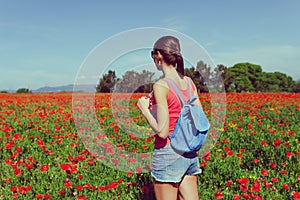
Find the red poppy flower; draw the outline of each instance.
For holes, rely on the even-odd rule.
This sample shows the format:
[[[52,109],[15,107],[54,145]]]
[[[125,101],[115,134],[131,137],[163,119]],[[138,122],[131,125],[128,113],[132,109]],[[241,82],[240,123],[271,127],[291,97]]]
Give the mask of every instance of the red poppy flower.
[[[230,150],[230,148],[226,146],[224,149],[226,153],[227,151],[227,154]]]
[[[78,189],[79,191],[83,189],[84,188],[80,185],[79,185],[75,187],[77,191]]]
[[[84,195],[80,195],[75,199],[78,200],[87,200],[87,199]]]
[[[46,164],[41,166],[41,171],[43,172],[47,172],[49,170],[49,166]]]
[[[295,200],[299,200],[300,198],[300,193],[298,192],[293,191],[292,194],[293,199]]]
[[[60,190],[59,193],[61,195],[63,195],[67,192],[64,190]]]
[[[250,189],[252,192],[260,192],[260,183],[258,181],[254,180],[254,182]]]
[[[233,181],[229,180],[226,185],[228,187],[233,184]]]
[[[18,187],[14,186],[12,186],[11,189],[12,192],[14,193],[18,191]]]
[[[273,184],[270,182],[265,182],[265,187],[267,188],[272,186]]]
[[[267,144],[265,140],[263,140],[259,143],[262,144],[260,145],[267,146]]]
[[[281,170],[281,174],[286,174],[287,173],[286,170]]]
[[[233,200],[240,200],[240,196],[238,194],[234,194],[233,196]]]
[[[131,171],[127,171],[129,172],[126,172],[127,176],[132,176],[133,173]]]
[[[220,190],[216,192],[214,196],[215,199],[222,199],[223,197],[222,192]]]
[[[292,152],[287,152],[286,155],[287,158],[289,158],[293,155]]]
[[[16,147],[16,151],[20,153],[22,152],[22,149],[20,147]]]
[[[106,187],[104,186],[99,186],[98,189],[100,191],[106,190]]]
[[[241,184],[249,184],[249,179],[247,178],[240,178],[239,180],[238,178],[238,183]]]
[[[251,197],[251,195],[246,193],[242,193],[241,196],[245,199],[250,199]]]
[[[286,184],[284,184],[282,185],[285,190],[289,190],[291,188]]]
[[[60,165],[61,169],[65,171],[70,169],[71,167],[71,165],[69,164],[62,164]]]
[[[236,157],[242,158],[242,154],[240,153],[235,154],[238,156]]]
[[[294,132],[292,131],[288,131],[289,136],[294,136]]]
[[[138,169],[137,167],[135,171],[137,172],[135,173],[141,173],[142,172],[142,168],[138,167]]]
[[[278,178],[273,178],[270,180],[274,183],[278,182]]]
[[[6,178],[5,181],[7,184],[10,184],[11,180],[10,178]]]
[[[281,140],[280,139],[276,139],[273,144],[275,147],[279,147],[281,143]]]
[[[284,142],[284,146],[289,147],[290,145],[288,141],[286,142]]]
[[[72,188],[72,182],[70,181],[66,183],[65,182],[65,187],[68,188]]]
[[[20,176],[22,172],[22,170],[16,167],[14,171],[14,173],[16,176]]]
[[[143,193],[147,195],[147,193],[148,195],[150,191],[148,187],[148,186],[143,186],[141,189]]]
[[[246,192],[248,189],[249,188],[245,185],[247,184],[240,184],[240,189],[242,192]]]
[[[28,158],[27,158],[30,163],[31,161],[32,165],[35,161],[32,156],[28,156]]]
[[[27,190],[25,186],[20,186],[19,189],[18,189],[21,194],[26,194],[27,192]]]
[[[267,176],[268,175],[268,171],[266,169],[262,169],[261,172],[262,176]]]
[[[270,162],[270,166],[273,170],[274,169],[276,168],[276,164],[274,162]]]

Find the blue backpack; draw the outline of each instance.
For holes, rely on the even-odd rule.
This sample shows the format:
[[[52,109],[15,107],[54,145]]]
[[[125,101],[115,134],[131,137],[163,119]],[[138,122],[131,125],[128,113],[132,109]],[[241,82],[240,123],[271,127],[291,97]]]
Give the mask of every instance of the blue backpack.
[[[204,142],[205,142],[208,130],[210,128],[210,124],[203,110],[200,106],[193,104],[193,103],[197,98],[197,96],[193,95],[191,82],[189,78],[188,79],[189,86],[190,90],[190,97],[187,102],[184,102],[179,90],[172,80],[165,78],[171,84],[175,90],[180,100],[182,108],[173,132],[171,136],[169,136],[171,143],[171,147],[177,152],[181,154],[188,153],[196,152],[200,149]]]

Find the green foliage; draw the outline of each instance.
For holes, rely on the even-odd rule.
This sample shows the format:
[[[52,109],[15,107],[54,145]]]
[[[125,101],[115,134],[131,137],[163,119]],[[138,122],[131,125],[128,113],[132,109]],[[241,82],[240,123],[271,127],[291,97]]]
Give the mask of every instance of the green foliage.
[[[99,92],[105,93],[110,92],[111,92],[111,91],[118,80],[118,78],[116,76],[115,71],[109,70],[107,74],[104,74],[102,78],[100,79],[99,83],[96,87],[96,91]]]
[[[140,169],[145,167],[149,160],[141,153],[152,154],[154,149],[152,132],[140,111],[136,106],[136,102],[144,94],[135,94],[131,99],[127,99],[128,94],[120,94],[117,101],[111,101],[111,94],[96,94],[96,100],[99,104],[95,107],[99,124],[94,129],[87,115],[92,111],[88,105],[81,108],[78,117],[72,114],[72,99],[70,94],[55,93],[48,95],[42,94],[24,95],[17,98],[15,94],[7,95],[0,100],[2,104],[0,116],[2,121],[0,141],[0,199],[45,199],[47,193],[53,199],[155,199],[153,184],[153,179],[149,172],[139,173]],[[300,128],[299,119],[299,94],[268,94],[262,93],[242,94],[232,93],[227,95],[228,104],[224,126],[220,129],[212,129],[207,138],[218,136],[213,132],[220,132],[215,145],[208,149],[204,148],[205,154],[199,158],[202,172],[198,177],[199,198],[205,199],[298,199],[300,170],[299,134]],[[219,113],[219,109],[212,109],[209,96],[205,94],[199,94],[204,110],[215,114]],[[111,107],[111,102],[117,103]]]
[[[259,84],[260,79],[259,78],[262,71],[261,67],[259,65],[255,65],[250,63],[240,63],[236,64],[232,67],[228,68],[227,72],[225,76],[225,85],[226,91],[231,85],[235,90],[237,92],[254,92]]]
[[[294,88],[294,92],[298,93],[299,91],[300,93],[300,80],[298,80],[295,84]]]
[[[293,92],[294,87],[295,83],[291,77],[283,73],[279,72],[263,72],[261,66],[249,63],[238,63],[233,66],[228,68],[225,78],[225,85],[226,91],[232,90],[234,88],[233,92]]]
[[[8,91],[3,90],[1,91],[0,92],[1,93],[8,93]]]
[[[292,79],[291,77],[290,77],[285,74],[278,72],[270,73],[263,72],[261,76],[261,81],[259,91],[264,92],[293,92],[293,90],[295,83]]]
[[[96,88],[97,92],[108,92],[129,93],[137,93],[135,92],[143,93],[147,93],[151,91],[152,90],[152,86],[155,81],[153,77],[154,77],[154,73],[144,70],[142,72],[138,72],[131,70],[132,71],[128,71],[121,77],[123,78],[117,78],[115,72],[116,71],[113,71],[109,70],[108,74],[102,75],[104,76],[100,79],[99,83]]]
[[[27,88],[20,88],[15,92],[18,93],[31,93],[31,91]]]
[[[238,63],[231,67],[227,67],[221,64],[214,68],[199,60],[196,67],[185,68],[185,75],[190,77],[193,81],[198,89],[198,93],[217,92],[222,92],[224,87],[226,92],[300,92],[300,81],[296,82],[289,76],[280,72],[262,72],[262,66],[246,62],[244,63]],[[127,71],[121,78],[117,78],[115,72],[111,70],[101,78],[97,87],[97,92],[112,92],[131,93],[135,92],[144,93],[150,92],[155,81],[154,77],[154,73],[144,70],[141,72],[132,71]]]
[[[223,91],[223,79],[224,81],[226,75],[227,69],[224,65],[219,65],[215,68],[213,69],[202,61],[198,61],[196,69],[195,67],[187,68],[185,70],[185,75],[189,76],[193,81],[195,84],[197,88],[199,93],[205,93],[215,91]]]

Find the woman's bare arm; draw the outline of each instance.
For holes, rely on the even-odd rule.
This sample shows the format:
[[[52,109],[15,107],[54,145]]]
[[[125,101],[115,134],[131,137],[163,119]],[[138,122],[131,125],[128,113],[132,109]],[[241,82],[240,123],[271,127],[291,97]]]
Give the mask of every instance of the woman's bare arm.
[[[139,107],[149,124],[151,128],[155,131],[158,136],[164,139],[169,135],[169,115],[167,102],[167,98],[169,90],[168,89],[162,81],[158,81],[158,82],[154,84],[153,89],[156,103],[155,106],[157,106],[157,120],[153,117],[148,108],[149,102],[149,100],[144,98],[139,99],[138,104]]]

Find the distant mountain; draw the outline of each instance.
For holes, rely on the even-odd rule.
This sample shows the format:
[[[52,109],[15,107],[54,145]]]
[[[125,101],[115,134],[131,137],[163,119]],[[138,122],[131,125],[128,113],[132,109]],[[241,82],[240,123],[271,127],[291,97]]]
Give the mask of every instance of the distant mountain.
[[[73,92],[74,85],[72,84],[68,84],[70,85],[58,86],[52,87],[48,86],[39,88],[35,90],[32,90],[33,93],[50,92],[63,92],[61,91],[69,92]],[[77,91],[92,92],[96,92],[96,86],[94,85],[90,85],[86,84],[88,85],[76,85],[75,90]]]

